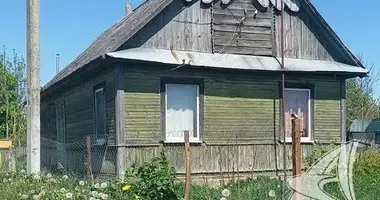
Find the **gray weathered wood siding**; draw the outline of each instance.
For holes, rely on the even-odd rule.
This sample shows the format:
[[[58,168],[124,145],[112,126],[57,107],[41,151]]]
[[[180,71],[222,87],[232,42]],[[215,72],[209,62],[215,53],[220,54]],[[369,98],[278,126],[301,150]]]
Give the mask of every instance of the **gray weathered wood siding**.
[[[65,107],[65,121],[66,143],[73,143],[79,140],[84,140],[85,136],[94,134],[94,124],[93,101],[94,103],[93,87],[97,84],[104,82],[106,86],[105,90],[106,94],[106,126],[107,134],[113,136],[115,133],[115,70],[110,67],[99,72],[95,75],[83,75],[83,80],[81,80],[73,87],[45,96],[41,101],[41,136],[55,140],[57,131],[56,129],[55,106],[56,102],[64,101]],[[71,80],[75,82],[79,80]]]
[[[226,6],[218,1],[213,6],[213,11],[212,15],[213,19],[213,40],[214,52],[219,53],[227,53],[251,55],[272,55],[272,40],[272,27],[273,17],[272,12],[260,10],[254,19],[254,13],[257,8],[252,3],[252,1],[241,0],[237,0]],[[245,16],[245,11],[247,11]]]
[[[168,72],[161,72],[169,69],[162,66],[136,66],[132,67],[128,65],[125,70],[125,122],[126,142],[128,147],[127,152],[127,165],[142,160],[153,155],[159,149],[165,148],[179,172],[183,171],[183,147],[161,146],[162,136],[160,110],[160,77],[188,77],[204,79],[204,131],[201,136],[204,144],[193,148],[194,163],[204,163],[203,167],[194,167],[194,172],[201,171],[210,172],[219,170],[216,156],[226,157],[222,154],[229,152],[228,148],[238,148],[239,156],[244,162],[240,164],[242,170],[248,170],[249,166],[257,170],[273,170],[277,159],[282,162],[281,149],[277,148],[278,153],[276,157],[274,137],[279,133],[280,124],[279,119],[280,99],[279,101],[280,74],[271,74],[239,72],[227,72],[184,68]],[[339,141],[340,128],[339,79],[332,76],[313,76],[286,76],[289,82],[315,84],[314,115],[314,131],[313,136],[316,141],[328,143],[334,140]],[[248,158],[252,158],[253,154],[259,158],[254,166]],[[310,152],[305,150],[304,154]],[[311,148],[306,146],[302,148]]]
[[[191,171],[195,174],[213,174],[218,176],[220,172],[227,173],[234,173],[238,172],[242,173],[279,171],[280,175],[283,168],[283,155],[282,144],[246,144],[234,145],[233,143],[228,145],[211,145],[191,146]],[[185,153],[183,145],[171,146],[161,146],[157,145],[153,146],[127,147],[127,163],[129,167],[134,163],[142,163],[158,155],[163,150],[173,166],[175,167],[177,173],[181,174],[185,173]],[[302,147],[302,157],[305,158],[312,155],[314,149],[327,147],[327,143],[317,147],[311,144],[304,144]],[[292,155],[291,144],[286,144],[286,169],[292,169]],[[303,167],[304,169],[306,167],[304,162]]]
[[[182,50],[200,52],[211,52],[211,8],[205,5],[198,0],[191,4],[189,4],[181,0],[176,0],[171,3],[159,14],[120,48],[122,49],[134,47],[140,47],[164,49]]]
[[[328,46],[332,47],[328,40],[321,34],[323,34],[322,30],[318,30],[318,28],[313,20],[306,13],[304,9],[302,9],[296,13],[288,11],[284,12],[284,33],[285,49],[284,53],[285,57],[292,58],[315,60],[326,60],[328,61],[339,60],[339,59],[332,49],[328,51]],[[275,32],[277,47],[276,51],[278,56],[281,56],[281,17],[278,12],[275,15]]]

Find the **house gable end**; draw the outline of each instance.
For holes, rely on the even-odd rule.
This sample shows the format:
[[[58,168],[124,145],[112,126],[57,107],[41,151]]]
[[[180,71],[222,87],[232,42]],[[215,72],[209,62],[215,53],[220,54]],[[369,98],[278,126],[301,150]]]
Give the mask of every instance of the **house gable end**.
[[[263,6],[261,0],[236,0],[227,4],[217,1],[207,4],[200,0],[189,3],[183,0],[173,0],[170,4],[119,48],[118,51],[137,47],[198,52],[219,53],[266,56],[281,56],[281,31],[280,22],[281,18],[278,4],[274,6],[271,0],[268,6]],[[362,66],[343,44],[311,4],[305,0],[296,1],[299,9],[291,9],[287,4],[284,12],[285,38],[285,57],[298,59],[315,60],[336,61],[351,65]]]
[[[47,84],[43,87],[43,91],[64,79],[79,69],[102,57],[107,53],[134,47],[146,47],[155,49],[168,49],[201,52],[269,56],[280,56],[279,21],[278,5],[274,6],[271,4],[266,7],[261,4],[267,0],[236,0],[224,4],[217,0],[212,3],[204,3],[200,0],[195,0],[189,3],[183,0],[150,0],[143,3],[133,12],[112,26],[96,39],[89,47]],[[331,29],[308,0],[298,0],[299,10],[287,4],[285,18],[285,57],[292,58],[320,60],[332,60],[363,67],[356,57],[348,50]]]

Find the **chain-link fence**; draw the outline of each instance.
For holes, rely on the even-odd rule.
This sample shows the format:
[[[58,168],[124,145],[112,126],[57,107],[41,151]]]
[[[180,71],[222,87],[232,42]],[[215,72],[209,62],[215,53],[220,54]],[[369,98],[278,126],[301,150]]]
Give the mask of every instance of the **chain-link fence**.
[[[56,173],[60,173],[62,172],[74,174],[78,176],[89,176],[93,177],[108,176],[112,176],[116,175],[116,154],[117,150],[115,147],[107,145],[107,135],[100,138],[93,135],[89,135],[82,138],[76,139],[76,142],[70,143],[60,143],[47,138],[41,138],[41,168],[49,172]]]

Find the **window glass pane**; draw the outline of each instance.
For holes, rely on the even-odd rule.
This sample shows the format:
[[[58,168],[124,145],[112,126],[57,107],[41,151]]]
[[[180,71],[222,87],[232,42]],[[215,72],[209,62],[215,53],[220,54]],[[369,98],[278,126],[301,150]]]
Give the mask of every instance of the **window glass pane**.
[[[105,102],[104,91],[102,90],[100,90],[95,92],[95,109],[96,127],[96,134],[105,134],[105,118],[104,120],[105,114],[105,106],[104,108]]]
[[[287,137],[291,137],[292,123],[292,119],[291,114],[294,113],[298,115],[301,121],[301,137],[309,137],[309,126],[308,128],[309,122],[308,124],[309,118],[309,108],[308,104],[309,100],[309,90],[298,90],[286,89],[285,94],[285,115],[286,125],[285,129]]]
[[[168,139],[175,137],[179,137],[183,138],[183,132],[188,129],[189,132],[189,137],[197,137],[197,95],[197,85],[185,85],[171,84],[167,84],[166,87],[167,98],[166,117],[166,134]]]

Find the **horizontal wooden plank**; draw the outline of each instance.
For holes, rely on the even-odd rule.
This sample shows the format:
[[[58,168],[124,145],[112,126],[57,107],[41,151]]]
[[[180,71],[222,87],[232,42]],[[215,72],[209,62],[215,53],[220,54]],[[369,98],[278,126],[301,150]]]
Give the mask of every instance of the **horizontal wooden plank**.
[[[213,17],[214,15],[213,23],[215,24],[234,25],[241,24],[240,19],[235,18],[230,15],[220,14],[214,14]],[[271,27],[271,20],[269,19],[262,19],[244,18],[246,19],[242,22],[242,26],[248,26],[267,27]]]
[[[216,42],[221,41],[221,43],[226,42],[229,40],[233,39],[238,40],[246,40],[247,42],[264,41],[270,42],[267,44],[271,44],[271,35],[269,34],[264,34],[246,33],[241,33],[238,31],[234,32],[224,31],[215,31],[214,34],[214,39]]]
[[[271,35],[271,28],[269,27],[248,26],[245,26],[239,27],[237,30],[236,26],[231,25],[219,24],[214,24],[213,26],[213,30],[216,31],[233,32],[242,33],[261,34]]]
[[[255,13],[256,9],[252,6],[253,5],[244,7],[245,4],[240,4],[233,3],[232,6],[225,9],[221,9],[219,5],[218,7],[218,4],[214,4],[217,5],[214,7],[213,14],[226,15],[230,15],[235,18],[240,20],[240,19],[244,17],[249,18],[256,19],[272,19],[270,12],[258,12],[256,16],[255,15]],[[247,12],[245,14],[244,10],[245,8]]]
[[[214,40],[214,44],[216,45],[230,47],[239,47],[243,48],[247,47],[258,48],[265,48],[270,49],[271,47],[271,41],[256,41],[249,39],[236,38],[228,40],[229,39],[221,38],[215,38]]]
[[[226,47],[222,45],[215,45],[214,49],[216,53],[229,53],[233,54],[252,55],[260,55],[265,56],[272,55],[272,51],[271,48],[264,48],[250,47],[246,47],[244,48],[232,46],[230,47]]]

